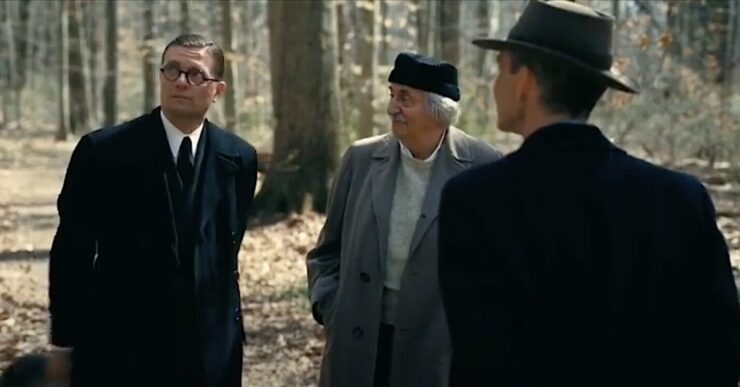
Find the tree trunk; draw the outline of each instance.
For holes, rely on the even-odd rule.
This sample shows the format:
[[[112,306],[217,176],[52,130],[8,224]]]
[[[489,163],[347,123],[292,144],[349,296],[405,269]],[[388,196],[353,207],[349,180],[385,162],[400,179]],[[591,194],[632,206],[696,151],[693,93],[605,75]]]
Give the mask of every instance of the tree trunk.
[[[100,68],[99,64],[100,48],[100,37],[102,34],[102,26],[100,22],[102,18],[99,11],[99,3],[95,2],[83,2],[83,12],[88,16],[83,19],[86,21],[86,39],[88,51],[88,65],[89,95],[91,115],[90,115],[94,125],[98,126],[100,118],[99,114],[100,110],[100,92],[99,80]]]
[[[158,66],[157,55],[154,46],[155,33],[154,10],[154,1],[146,1],[144,4],[143,14],[144,32],[143,52],[144,52],[142,72],[142,76],[144,83],[144,97],[143,112],[148,113],[158,105],[157,96],[157,78]]]
[[[236,4],[240,5],[240,23],[236,23],[237,27],[241,25],[245,26],[241,37],[235,46],[240,54],[245,59],[237,61],[237,73],[241,75],[240,86],[243,85],[241,93],[240,105],[244,107],[250,98],[250,90],[255,90],[254,71],[250,71],[253,65],[249,54],[253,52],[252,45],[253,47],[254,34],[252,6],[250,2],[237,2]],[[250,114],[253,109],[247,108],[241,111],[240,118],[241,122],[249,123],[251,118]],[[244,126],[249,126],[245,123]]]
[[[107,0],[105,3],[105,10],[107,25],[106,24],[105,68],[105,77],[103,89],[104,109],[104,126],[111,126],[115,124],[117,119],[117,73],[118,69],[117,58],[117,8],[115,0]]]
[[[224,98],[225,128],[230,131],[238,131],[239,127],[239,111],[237,103],[238,99],[238,88],[237,67],[234,58],[236,54],[232,30],[232,0],[221,0],[223,41],[222,42],[225,53],[225,70],[224,79],[227,85]]]
[[[438,46],[441,59],[451,63],[459,68],[460,60],[460,6],[461,4],[459,0],[440,0],[436,3],[439,7],[438,18]]]
[[[389,8],[390,8],[389,0],[380,0],[380,5],[381,9],[380,16],[380,43],[379,64],[383,66],[388,65],[390,60],[389,55],[389,47],[391,38],[388,31],[388,25],[390,22]]]
[[[86,63],[83,56],[84,44],[84,37],[81,25],[81,16],[79,10],[79,0],[67,0],[68,22],[68,40],[69,68],[68,72],[69,84],[68,83],[69,91],[70,105],[69,130],[73,133],[78,133],[82,130],[88,129],[89,121],[89,101],[87,101],[85,69]]]
[[[190,31],[190,8],[188,0],[180,0],[180,33],[186,33]]]
[[[338,35],[338,62],[341,66],[345,66],[347,63],[347,40],[350,30],[347,19],[347,4],[345,0],[336,0],[337,25]]]
[[[488,0],[479,0],[476,8],[476,12],[478,19],[476,36],[485,37],[491,35],[491,25],[490,21],[491,17],[491,5]],[[486,59],[488,56],[489,50],[478,50],[476,51],[475,69],[480,77],[485,77],[488,72],[488,68],[486,66]]]
[[[22,124],[22,92],[25,87],[28,70],[27,69],[30,57],[31,39],[31,7],[32,0],[18,2],[19,18],[18,33],[15,34],[16,44],[16,68],[17,74],[13,85],[15,105],[14,103],[15,110],[14,114],[19,128]]]
[[[423,0],[414,0],[416,11],[416,19],[417,41],[418,53],[426,55],[433,55],[433,53],[430,44],[432,12],[434,8],[433,3]]]
[[[256,207],[263,219],[276,215],[309,210],[325,210],[330,176],[336,164],[336,135],[340,124],[337,71],[336,6],[329,0],[307,2],[269,1],[268,6],[273,105],[276,123],[273,152],[273,161],[266,177],[264,185],[256,199]]]
[[[490,120],[490,114],[492,105],[491,100],[492,95],[491,90],[492,79],[491,78],[491,54],[489,50],[483,50],[479,49],[475,51],[475,71],[477,76],[477,80],[473,107],[477,107],[476,118],[477,116],[476,124],[478,128],[484,128],[488,127]],[[476,12],[478,19],[476,36],[487,36],[491,35],[491,18],[492,14],[490,0],[479,0],[476,8]]]
[[[374,132],[374,112],[373,103],[375,96],[375,87],[377,70],[376,47],[376,38],[377,2],[374,0],[357,1],[358,20],[359,20],[356,38],[357,56],[358,63],[361,69],[358,79],[357,87],[360,91],[359,96],[359,111],[358,134],[361,138],[373,136]]]
[[[612,0],[612,15],[614,18],[614,22],[615,28],[613,52],[614,57],[616,57],[619,50],[620,43],[619,41],[620,33],[617,32],[621,30],[621,25],[622,20],[621,19],[620,4],[619,0]]]
[[[348,9],[349,5],[346,0],[336,0],[337,25],[338,37],[338,57],[341,100],[351,102],[352,91],[351,93],[351,69],[353,62],[350,57],[348,41],[350,34],[351,28],[348,21]],[[346,103],[340,104],[341,113],[343,117],[347,116],[346,107],[349,105]]]
[[[58,93],[58,126],[55,139],[61,141],[66,139],[69,126],[69,117],[68,113],[69,109],[68,68],[69,64],[69,55],[68,50],[69,46],[68,29],[68,12],[66,3],[57,1],[59,16],[58,22],[57,47]]]
[[[5,103],[14,108],[9,108],[4,113],[8,113],[7,118],[8,123],[14,126],[19,124],[20,118],[15,107],[21,103],[15,97],[13,91],[18,81],[18,54],[16,46],[16,40],[14,36],[14,30],[12,21],[14,17],[13,2],[8,1],[4,3],[4,15],[5,17],[3,22],[7,47],[7,62],[6,87],[4,91],[5,95]]]

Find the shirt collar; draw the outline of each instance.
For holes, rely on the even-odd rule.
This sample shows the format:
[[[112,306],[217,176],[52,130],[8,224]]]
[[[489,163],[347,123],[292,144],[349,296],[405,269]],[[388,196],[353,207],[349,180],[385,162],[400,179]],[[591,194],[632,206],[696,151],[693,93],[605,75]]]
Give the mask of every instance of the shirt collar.
[[[161,110],[160,114],[170,149],[174,160],[176,160],[181,142],[186,137],[190,137],[192,144],[192,150],[194,159],[198,148],[198,144],[204,125],[203,121],[191,134],[185,134],[169,121]]]

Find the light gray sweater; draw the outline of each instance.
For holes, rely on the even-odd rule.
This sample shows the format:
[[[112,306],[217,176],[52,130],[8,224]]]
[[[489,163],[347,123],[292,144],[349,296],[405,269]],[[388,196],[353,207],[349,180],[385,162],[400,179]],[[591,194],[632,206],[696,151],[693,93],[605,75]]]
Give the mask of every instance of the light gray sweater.
[[[398,295],[401,288],[403,273],[408,260],[411,241],[419,218],[429,182],[432,168],[442,142],[441,140],[434,152],[425,160],[415,159],[409,150],[400,142],[401,163],[398,171],[390,218],[387,261],[385,267],[385,271],[383,307],[383,322],[394,325]]]

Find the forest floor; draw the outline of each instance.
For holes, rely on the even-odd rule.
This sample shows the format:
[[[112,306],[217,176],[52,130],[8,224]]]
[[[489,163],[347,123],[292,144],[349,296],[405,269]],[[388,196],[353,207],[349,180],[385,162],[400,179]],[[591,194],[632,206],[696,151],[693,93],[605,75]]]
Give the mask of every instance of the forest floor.
[[[33,136],[19,132],[0,132],[0,371],[19,355],[43,351],[48,348],[47,279],[49,247],[58,221],[55,203],[75,141],[54,142],[48,132]],[[322,329],[311,319],[306,293],[305,255],[315,242],[324,219],[316,213],[293,217],[273,225],[250,228],[242,246],[240,256],[240,280],[247,338],[244,374],[245,385],[261,387],[284,386],[310,386],[316,384],[323,341]],[[731,248],[731,258],[735,267],[740,267],[740,172],[724,165],[711,169],[699,160],[687,160],[676,166],[700,177],[709,188],[720,215],[718,222]],[[740,278],[740,273],[735,269],[736,278]]]

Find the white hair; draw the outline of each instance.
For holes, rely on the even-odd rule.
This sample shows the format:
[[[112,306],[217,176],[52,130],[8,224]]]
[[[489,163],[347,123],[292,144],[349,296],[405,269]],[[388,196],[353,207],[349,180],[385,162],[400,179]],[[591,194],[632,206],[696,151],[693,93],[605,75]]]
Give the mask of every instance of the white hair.
[[[447,97],[431,92],[426,92],[426,98],[425,98],[428,111],[436,122],[440,123],[443,127],[448,127],[456,124],[460,113],[459,103]]]

